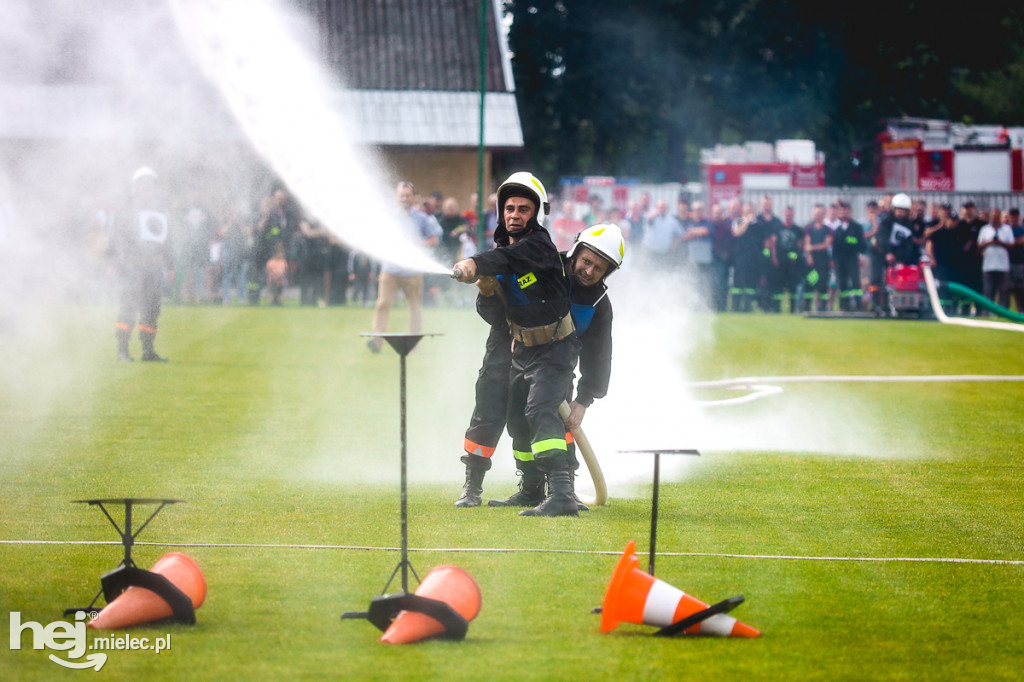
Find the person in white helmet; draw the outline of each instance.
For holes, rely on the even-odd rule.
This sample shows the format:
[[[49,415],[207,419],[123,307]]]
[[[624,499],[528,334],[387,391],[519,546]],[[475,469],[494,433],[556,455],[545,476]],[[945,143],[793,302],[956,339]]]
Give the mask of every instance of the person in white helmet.
[[[141,357],[143,361],[166,362],[165,358],[156,353],[154,346],[160,312],[165,274],[173,280],[173,255],[170,242],[168,216],[164,210],[157,189],[157,175],[152,168],[143,166],[134,172],[131,185],[132,193],[130,208],[118,224],[118,235],[115,243],[122,282],[116,328],[119,362],[130,362],[134,360],[129,351],[129,345],[132,332],[137,322],[143,350]]]
[[[586,411],[594,401],[607,395],[611,367],[612,345],[612,309],[604,279],[621,265],[625,249],[621,230],[616,224],[593,225],[581,232],[565,256],[567,267],[572,276],[571,311],[577,335],[582,343],[579,362],[580,376],[573,398],[572,392],[565,397],[570,406],[570,415],[566,423],[567,450],[573,472],[579,467],[570,431],[581,424]],[[455,506],[469,507],[481,505],[483,473],[490,467],[489,461],[508,419],[511,423],[522,416],[508,417],[506,400],[508,369],[511,358],[510,340],[502,299],[484,286],[478,299],[478,311],[492,325],[484,361],[477,384],[477,401],[464,444],[468,482]],[[489,506],[533,507],[543,501],[545,480],[530,450],[513,446],[517,470],[521,476],[519,490],[506,500],[490,500]],[[577,498],[577,506],[580,511],[588,510]],[[477,477],[472,476],[474,469],[482,470]]]
[[[497,248],[474,255],[455,264],[452,277],[463,282],[475,282],[481,277],[496,277],[496,288],[506,305],[505,312],[512,341],[508,396],[508,415],[523,415],[507,425],[515,448],[528,450],[547,480],[549,492],[543,502],[522,514],[548,516],[579,515],[572,491],[572,473],[565,435],[565,426],[557,409],[571,388],[580,347],[570,312],[570,281],[561,257],[544,225],[550,206],[544,185],[530,172],[516,172],[497,189],[498,222],[495,232]],[[484,473],[490,466],[490,459],[467,456],[467,488],[480,489]]]
[[[912,234],[909,219],[912,202],[909,196],[904,193],[898,193],[886,202],[886,197],[882,202],[883,207],[888,203],[889,210],[880,213],[877,229],[869,239],[871,264],[871,283],[874,312],[879,316],[889,315],[888,293],[886,287],[886,271],[888,267],[894,265],[897,260],[894,250],[894,225],[904,226],[907,232]],[[903,239],[904,230],[900,228],[895,230],[895,236],[898,241]]]
[[[894,196],[892,202],[892,212],[880,223],[880,235],[889,234],[886,243],[886,265],[891,266],[898,263],[904,265],[917,265],[920,259],[920,249],[915,240],[913,225],[910,212],[912,207],[912,203],[909,196],[901,193]]]

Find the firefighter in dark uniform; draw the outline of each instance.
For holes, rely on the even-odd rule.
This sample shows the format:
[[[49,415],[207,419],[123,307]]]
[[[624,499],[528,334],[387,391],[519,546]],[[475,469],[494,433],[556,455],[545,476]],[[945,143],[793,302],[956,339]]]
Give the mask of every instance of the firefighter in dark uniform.
[[[907,194],[897,194],[892,201],[892,211],[883,220],[880,225],[879,234],[885,236],[885,250],[887,267],[891,267],[897,264],[914,266],[920,262],[920,247],[916,241],[910,214],[911,200]]]
[[[141,167],[134,174],[132,180],[132,193],[130,209],[117,225],[118,234],[115,242],[122,281],[116,328],[119,361],[130,362],[134,360],[129,351],[129,341],[137,321],[143,350],[141,360],[164,363],[167,359],[155,353],[154,342],[157,333],[165,276],[172,276],[173,253],[170,244],[168,214],[163,210],[157,194],[157,176],[151,167]]]
[[[604,278],[620,266],[624,255],[624,239],[617,225],[595,225],[578,234],[576,241],[565,257],[567,267],[572,276],[571,311],[577,335],[582,343],[579,362],[580,376],[574,399],[572,393],[566,396],[570,409],[566,425],[567,450],[573,472],[579,467],[570,431],[580,425],[586,410],[595,400],[606,396],[610,377],[612,346],[612,310]],[[477,401],[470,427],[466,433],[467,485],[455,506],[479,506],[481,497],[483,472],[477,477],[473,476],[473,461],[478,461],[480,467],[488,466],[478,460],[492,455],[506,422],[506,400],[508,365],[511,359],[510,340],[502,299],[483,290],[478,300],[478,309],[491,326],[484,363],[477,384]],[[531,451],[515,448],[516,465],[521,478],[519,491],[506,500],[490,500],[489,506],[500,507],[509,506],[532,507],[544,500],[544,476],[538,469]],[[588,510],[577,498],[577,506],[580,511]]]
[[[530,173],[518,171],[497,189],[499,211],[495,239],[499,247],[456,263],[452,276],[463,282],[474,282],[480,277],[502,277],[498,284],[508,304],[507,315],[512,342],[512,350],[508,397],[508,428],[515,449],[530,452],[547,481],[547,497],[538,506],[520,513],[529,516],[579,515],[572,491],[572,473],[565,435],[565,425],[557,409],[570,390],[581,343],[576,335],[570,312],[570,283],[561,257],[542,223],[550,209],[546,191],[541,182]],[[469,457],[467,469],[475,465],[474,475],[489,468],[489,459]],[[483,459],[487,464],[481,467],[474,459]]]
[[[801,308],[799,304],[803,289],[802,285],[805,269],[802,251],[804,230],[793,222],[794,208],[786,207],[783,214],[783,219],[777,232],[770,239],[769,246],[772,268],[769,275],[772,293],[771,310],[775,312],[781,312],[782,299],[789,295],[789,313],[796,313]]]
[[[625,242],[619,227],[613,224],[601,224],[589,228],[578,235],[574,244],[566,254],[566,260],[572,276],[571,310],[576,332],[582,343],[579,359],[580,378],[575,388],[575,399],[571,389],[564,400],[568,402],[570,413],[565,421],[570,465],[574,473],[579,466],[571,431],[581,425],[586,411],[596,399],[606,397],[611,374],[613,313],[605,282],[606,276],[621,266],[625,251]],[[573,496],[580,511],[589,510],[575,495],[574,485]]]
[[[729,292],[732,298],[732,312],[752,312],[752,306],[757,293],[757,287],[762,275],[761,271],[763,263],[762,252],[769,236],[760,232],[761,223],[756,221],[756,211],[751,203],[744,207],[743,218],[733,223],[732,231],[735,243],[733,285]]]
[[[893,316],[896,312],[892,309],[888,289],[886,285],[888,269],[899,263],[906,265],[915,265],[919,261],[920,249],[914,241],[911,227],[910,212],[913,203],[907,194],[899,193],[892,198],[890,211],[880,219],[876,237],[882,256],[885,268],[882,278],[881,297],[882,308],[875,312],[881,316]]]
[[[845,201],[839,201],[839,225],[836,229],[833,240],[833,256],[836,272],[837,287],[839,292],[841,310],[848,312],[860,311],[863,297],[863,290],[861,285],[860,256],[865,250],[866,243],[862,226],[851,218],[851,205]]]
[[[830,264],[832,241],[832,229],[824,223],[825,212],[824,204],[814,204],[812,221],[805,230],[804,252],[808,268],[806,276],[804,310],[816,312],[827,305],[830,274]]]

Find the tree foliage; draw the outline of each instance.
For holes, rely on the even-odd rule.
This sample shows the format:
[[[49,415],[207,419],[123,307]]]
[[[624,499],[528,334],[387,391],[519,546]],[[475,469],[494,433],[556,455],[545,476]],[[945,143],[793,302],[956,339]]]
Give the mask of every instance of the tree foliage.
[[[830,185],[854,182],[848,160],[852,148],[867,154],[884,118],[903,115],[1013,125],[1024,124],[1018,93],[1024,91],[1024,53],[1020,49],[1023,9],[988,2],[960,8],[956,16],[916,1],[899,4],[867,0],[844,7],[808,0],[643,0],[513,0],[505,4],[512,20],[509,38],[529,163],[548,178],[580,173],[634,176],[652,180],[698,180],[700,149],[714,144],[799,137],[813,139],[827,157]]]

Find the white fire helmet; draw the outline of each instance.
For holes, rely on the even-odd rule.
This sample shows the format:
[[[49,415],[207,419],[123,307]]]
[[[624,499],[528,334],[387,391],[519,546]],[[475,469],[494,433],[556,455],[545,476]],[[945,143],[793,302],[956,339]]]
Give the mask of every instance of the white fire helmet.
[[[540,180],[530,172],[520,171],[512,174],[499,187],[497,191],[497,210],[499,224],[504,228],[504,220],[503,216],[505,200],[510,196],[515,196],[520,191],[525,190],[536,203],[536,222],[543,227],[547,216],[550,212],[550,205],[547,192]]]
[[[144,178],[149,178],[155,181],[158,177],[155,171],[150,166],[142,166],[135,171],[132,177],[131,184],[133,189],[135,188],[140,180]]]
[[[899,193],[894,196],[891,202],[891,205],[893,209],[901,208],[902,209],[910,210],[912,206],[912,202],[909,196],[904,193]]]
[[[596,224],[580,232],[566,255],[571,259],[579,245],[585,246],[609,262],[614,270],[621,266],[624,257],[625,245],[621,230],[616,224]]]

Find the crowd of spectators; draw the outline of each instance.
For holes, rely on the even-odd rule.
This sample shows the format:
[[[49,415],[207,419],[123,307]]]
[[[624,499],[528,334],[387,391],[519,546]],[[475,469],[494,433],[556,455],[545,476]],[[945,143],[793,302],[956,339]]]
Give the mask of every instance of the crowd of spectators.
[[[681,197],[673,208],[664,200],[653,202],[646,191],[625,207],[605,207],[596,195],[586,203],[555,199],[549,226],[559,250],[567,250],[580,230],[597,223],[618,223],[632,250],[631,259],[638,266],[659,270],[696,293],[703,307],[720,312],[870,311],[880,315],[888,313],[885,283],[886,268],[929,261],[938,280],[963,284],[1005,307],[1024,312],[1024,228],[1018,207],[959,205],[914,199],[905,213],[892,205],[894,194],[883,194],[863,206],[864,221],[853,220],[850,203],[815,204],[810,215],[798,217],[788,205],[778,215],[770,197],[761,197],[756,205],[739,199],[711,205]],[[291,295],[302,305],[321,306],[352,305],[370,307],[376,301],[380,264],[347,246],[303,210],[284,188],[277,187],[261,198],[255,211],[244,202],[210,208],[199,191],[186,192],[173,209],[175,277],[166,294],[173,303],[276,304]],[[477,251],[477,196],[472,194],[464,211],[457,199],[436,192],[416,198],[416,208],[436,220],[442,231],[434,256],[448,265]],[[424,292],[424,305],[465,305],[459,290],[445,276],[427,275]],[[97,261],[103,250],[105,225],[115,213],[107,208],[96,213],[87,237],[87,248]],[[493,193],[485,203],[484,238],[488,248],[497,218]],[[962,300],[952,312],[985,315]]]
[[[335,234],[306,212],[284,187],[276,187],[260,199],[254,211],[245,201],[230,203],[206,199],[201,191],[185,191],[178,200],[171,199],[171,236],[174,254],[174,276],[167,285],[166,298],[176,304],[281,305],[286,298],[297,298],[300,305],[325,307],[347,305],[372,307],[377,299],[381,264],[343,243]],[[441,242],[431,253],[442,263],[450,264],[475,252],[477,237],[476,194],[469,198],[470,209],[460,210],[458,199],[435,192],[426,197],[416,196],[415,207],[438,222],[442,230]],[[85,239],[88,260],[98,270],[110,266],[111,237],[117,217],[117,209],[107,205],[93,211]],[[429,276],[423,302],[428,305],[465,303],[447,277]],[[496,221],[493,194],[483,220],[491,235]]]
[[[865,221],[854,221],[852,206],[846,201],[815,205],[810,216],[796,216],[793,207],[784,207],[780,218],[769,196],[760,197],[758,204],[737,199],[707,208],[704,202],[680,198],[674,210],[663,199],[653,203],[645,192],[624,211],[601,211],[599,201],[586,218],[576,218],[579,208],[564,201],[552,224],[559,246],[564,248],[581,225],[613,221],[622,228],[638,261],[651,268],[682,277],[678,286],[694,288],[707,308],[717,311],[750,312],[869,311],[881,316],[891,313],[885,291],[888,268],[930,263],[939,281],[957,283],[975,290],[1003,307],[1024,311],[1024,228],[1018,207],[979,207],[969,200],[958,206],[886,193],[864,205]],[[987,315],[963,300],[953,302],[954,313]],[[908,204],[907,208],[892,206],[893,198]]]

